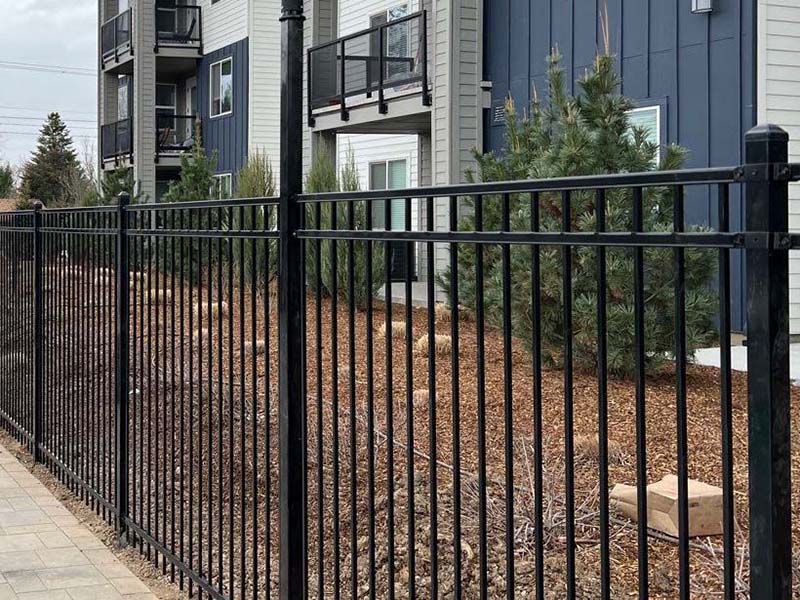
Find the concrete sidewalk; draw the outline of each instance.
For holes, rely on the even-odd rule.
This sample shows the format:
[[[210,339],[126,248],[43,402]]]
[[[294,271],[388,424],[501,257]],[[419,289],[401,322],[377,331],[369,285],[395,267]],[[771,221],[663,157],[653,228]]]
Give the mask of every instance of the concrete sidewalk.
[[[156,596],[114,556],[112,552],[85,527],[55,498],[51,492],[0,444],[0,600],[87,600],[91,599],[116,600],[156,600]]]

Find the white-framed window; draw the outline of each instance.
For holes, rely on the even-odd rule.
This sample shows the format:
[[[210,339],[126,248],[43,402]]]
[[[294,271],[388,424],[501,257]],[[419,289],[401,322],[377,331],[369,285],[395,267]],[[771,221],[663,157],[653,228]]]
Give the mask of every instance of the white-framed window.
[[[215,63],[210,66],[210,113],[211,117],[217,117],[233,113],[233,58],[229,57]]]
[[[214,196],[218,199],[230,199],[233,193],[232,186],[232,173],[222,173],[214,176],[215,182],[216,183],[215,190],[212,190],[212,196]]]
[[[408,162],[405,158],[373,162],[369,163],[369,190],[383,190],[400,189],[408,187]],[[405,201],[401,199],[391,200],[390,207],[391,213],[390,222],[392,230],[405,230]],[[385,229],[385,202],[374,202],[373,207],[373,228],[378,229]]]
[[[175,116],[177,112],[177,88],[176,84],[170,83],[156,83],[156,126],[158,133],[159,146],[175,145],[176,141],[176,129]]]
[[[118,78],[118,92],[117,96],[118,104],[118,119],[123,120],[129,118],[130,114],[129,107],[130,109],[130,79],[128,75],[120,75]]]
[[[409,58],[410,22],[404,22],[387,28],[385,32],[383,53],[386,58]],[[388,8],[386,11],[372,16],[370,20],[370,26],[374,27],[387,24],[405,17],[409,14],[409,3],[402,3]],[[409,70],[407,62],[397,62],[389,60],[385,64],[384,80],[387,81],[407,75]],[[378,34],[373,34],[371,44],[373,57],[378,55],[379,38]]]
[[[156,28],[158,33],[170,35],[177,33],[177,4],[176,0],[157,0],[156,11]]]
[[[662,143],[661,120],[661,106],[659,105],[637,107],[627,112],[630,126],[643,129],[647,132],[647,138],[649,142],[655,144],[660,147]],[[656,156],[656,161],[660,160],[660,149]]]

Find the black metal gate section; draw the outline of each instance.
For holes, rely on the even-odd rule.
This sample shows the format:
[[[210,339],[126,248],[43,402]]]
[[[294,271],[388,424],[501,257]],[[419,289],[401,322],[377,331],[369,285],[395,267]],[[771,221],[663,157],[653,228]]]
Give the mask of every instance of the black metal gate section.
[[[745,166],[351,193],[302,194],[302,1],[284,1],[281,197],[131,206],[125,196],[113,207],[29,210],[0,215],[0,424],[116,530],[120,543],[135,547],[193,598],[507,598],[661,596],[789,599],[799,590],[792,558],[788,257],[800,240],[788,233],[788,184],[800,178],[800,166],[787,163],[788,135],[777,127],[760,126],[747,133]],[[715,283],[706,288],[717,306],[721,368],[700,382],[688,355],[693,271],[701,254],[716,266]],[[673,330],[671,351],[653,357],[648,265],[657,252],[669,257],[674,305],[666,316]],[[690,540],[689,478],[705,479],[722,487],[722,537]],[[747,264],[747,376],[731,372],[731,260],[738,252]],[[677,474],[677,535],[670,542],[648,528],[646,487],[667,470]],[[619,285],[632,308],[623,320],[632,342],[631,385],[612,377]],[[687,229],[682,215],[695,187],[719,197],[714,229]],[[610,487],[626,481],[637,485],[637,521],[620,519],[610,504]],[[422,250],[421,282],[391,277],[392,253]],[[405,227],[374,230],[372,207],[404,199]],[[655,197],[673,217],[669,230],[645,225]],[[745,227],[732,230],[730,214],[739,189],[745,194]],[[426,213],[426,231],[411,231],[412,200]],[[631,277],[622,283],[608,278],[619,261],[630,265]],[[590,199],[594,218],[576,220],[574,207]],[[589,373],[576,362],[588,349],[597,357]],[[696,410],[715,425],[698,432]],[[655,357],[667,365],[655,376],[647,368]],[[557,342],[543,333],[556,322]]]

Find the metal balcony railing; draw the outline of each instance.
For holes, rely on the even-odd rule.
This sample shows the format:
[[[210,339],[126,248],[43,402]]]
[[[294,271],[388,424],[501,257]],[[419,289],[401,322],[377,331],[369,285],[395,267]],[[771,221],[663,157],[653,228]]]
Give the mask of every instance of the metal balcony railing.
[[[156,141],[157,153],[162,154],[188,152],[192,149],[194,142],[197,115],[156,114]]]
[[[397,92],[422,90],[422,101],[425,106],[430,106],[428,82],[427,14],[424,10],[311,48],[308,52],[308,97],[309,122],[312,127],[314,110],[332,106],[339,106],[343,120],[348,120],[348,99],[359,97],[371,98],[377,92],[380,114],[386,114],[388,109],[385,99],[386,91]]]
[[[103,125],[101,129],[101,139],[102,155],[104,160],[110,159],[132,154],[133,150],[133,134],[132,119],[128,118],[108,124]]]
[[[103,62],[117,57],[121,51],[132,47],[132,9],[129,9],[104,22],[101,29],[102,47],[102,54]]]
[[[200,48],[202,41],[202,25],[201,10],[199,6],[184,4],[177,4],[173,1],[166,1],[158,2],[155,9],[156,29],[156,51],[161,47],[183,47]]]

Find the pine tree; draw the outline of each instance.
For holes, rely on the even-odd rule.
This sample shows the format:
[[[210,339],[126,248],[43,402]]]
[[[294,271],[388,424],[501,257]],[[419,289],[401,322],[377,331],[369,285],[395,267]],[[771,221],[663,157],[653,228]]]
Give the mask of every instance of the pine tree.
[[[14,180],[12,167],[8,163],[0,165],[0,198],[8,198],[12,196],[14,192]]]
[[[23,200],[30,201],[37,199],[52,207],[67,206],[75,202],[74,195],[70,193],[70,183],[81,177],[85,177],[77,157],[69,131],[58,113],[50,113],[40,132],[36,150],[30,160],[24,165],[21,179],[20,196]]]
[[[535,94],[529,115],[518,116],[513,101],[507,101],[505,147],[503,153],[475,154],[478,173],[467,173],[471,180],[491,181],[536,179],[681,168],[687,151],[674,145],[661,148],[649,141],[645,130],[631,126],[626,112],[635,105],[620,93],[620,80],[611,54],[600,54],[579,82],[580,96],[568,95],[557,50],[549,58],[549,101],[545,106]],[[631,374],[634,367],[634,263],[631,249],[611,248],[607,250],[607,280],[609,372],[623,377]],[[646,368],[656,369],[671,357],[674,347],[674,277],[673,252],[667,249],[645,249],[645,296]],[[596,368],[597,338],[597,251],[590,246],[572,249],[574,366],[591,371]],[[713,318],[716,304],[711,288],[715,260],[709,252],[686,250],[686,311],[687,345],[689,353],[714,339]],[[563,336],[562,253],[558,247],[540,247],[541,260],[542,344],[545,361],[558,366],[562,358]],[[511,251],[513,328],[515,335],[529,344],[532,338],[531,282],[531,247],[517,247]],[[644,231],[672,231],[673,190],[648,187],[643,194]],[[496,326],[502,311],[502,269],[499,247],[484,246],[486,313]],[[632,231],[632,190],[609,189],[606,193],[606,226],[608,231]],[[476,293],[475,248],[464,244],[459,251],[459,302],[474,310]],[[596,230],[595,191],[571,192],[571,230],[591,232]],[[561,231],[562,218],[561,193],[540,193],[539,200],[541,231]],[[511,199],[511,228],[517,231],[531,231],[531,195],[514,195]],[[483,207],[484,229],[499,230],[501,222],[501,198],[485,197]],[[460,221],[460,230],[475,229],[470,202]],[[449,290],[449,270],[439,280],[444,289]]]
[[[306,193],[320,193],[333,191],[354,192],[360,190],[360,181],[354,155],[351,148],[338,176],[331,156],[324,150],[318,152],[307,177]],[[322,292],[329,296],[333,294],[335,280],[337,295],[346,301],[350,300],[349,253],[349,243],[345,241],[335,242],[326,240],[321,242],[321,270]],[[365,308],[369,300],[381,288],[384,278],[383,261],[383,248],[378,244],[372,244],[372,280],[371,290],[368,285],[366,252],[368,243],[356,240],[353,244],[353,301],[356,307]],[[316,205],[310,204],[307,209],[307,221],[313,228],[330,229],[333,221],[333,203],[323,203],[319,208],[319,217],[316,212]],[[369,203],[361,201],[352,201],[353,225],[356,230],[366,230]],[[345,230],[350,228],[349,213],[351,202],[336,202],[336,229]],[[307,252],[307,282],[312,289],[316,289],[316,250],[312,242]],[[336,245],[336,267],[334,276],[332,243]]]
[[[98,192],[93,200],[92,204],[101,205],[112,205],[117,203],[120,194],[124,192],[130,195],[131,203],[136,203],[140,201],[141,195],[137,192],[132,169],[116,169],[105,174],[100,181]]]
[[[258,285],[263,286],[276,276],[278,264],[278,240],[264,240],[264,243],[245,239],[235,240],[234,259],[237,265],[236,272],[245,284],[250,284],[254,276]],[[237,194],[239,198],[272,198],[275,194],[275,180],[272,165],[268,155],[257,149],[249,155],[247,162],[237,175]],[[277,208],[273,206],[253,206],[234,210],[234,227],[245,230],[274,230],[277,226]],[[266,247],[269,253],[268,262],[265,261]]]

